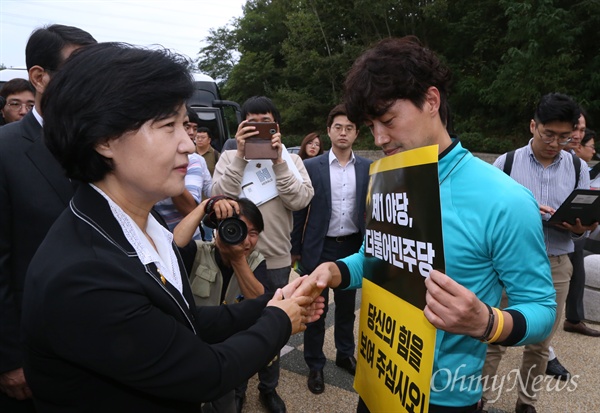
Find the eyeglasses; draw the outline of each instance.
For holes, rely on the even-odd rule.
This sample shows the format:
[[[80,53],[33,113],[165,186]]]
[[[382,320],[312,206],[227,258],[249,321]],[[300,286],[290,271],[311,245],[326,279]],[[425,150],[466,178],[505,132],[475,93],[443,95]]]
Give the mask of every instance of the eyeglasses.
[[[320,143],[318,141],[316,142],[312,142],[307,144],[307,146],[312,147],[320,147]]]
[[[335,124],[334,126],[333,124],[333,129],[337,132],[342,132],[340,131],[344,130],[348,133],[350,133],[354,131],[356,129],[354,125],[345,125]]]
[[[33,109],[34,105],[33,103],[21,103],[17,101],[11,101],[6,104],[6,105],[11,111],[16,112],[20,111],[23,108],[25,108],[27,112],[31,111]]]
[[[547,144],[551,144],[556,140],[558,144],[564,146],[572,140],[572,135],[567,136],[558,134],[553,132],[544,131],[543,133],[539,131],[539,126],[540,125],[536,124],[536,129],[542,141]]]
[[[595,150],[595,145],[582,145],[582,147],[586,148],[590,148]]]

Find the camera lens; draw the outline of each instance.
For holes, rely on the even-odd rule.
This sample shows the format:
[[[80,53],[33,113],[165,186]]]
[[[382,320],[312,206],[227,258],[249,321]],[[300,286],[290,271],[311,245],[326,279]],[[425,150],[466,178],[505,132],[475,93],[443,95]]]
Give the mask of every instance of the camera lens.
[[[269,131],[272,136],[274,134],[277,133],[276,129],[272,128],[273,129],[269,129],[271,130]]]
[[[218,234],[222,241],[226,243],[231,245],[235,245],[239,244],[244,241],[247,235],[247,227],[245,223],[241,220],[235,217],[231,217],[223,220],[219,223],[218,230]]]

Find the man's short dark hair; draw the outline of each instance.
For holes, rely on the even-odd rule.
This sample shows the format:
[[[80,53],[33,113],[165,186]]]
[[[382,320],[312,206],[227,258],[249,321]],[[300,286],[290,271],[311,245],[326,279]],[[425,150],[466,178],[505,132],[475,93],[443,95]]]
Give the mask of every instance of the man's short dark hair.
[[[27,79],[15,78],[5,83],[0,90],[0,96],[6,98],[10,95],[18,94],[24,92],[29,91],[35,95],[35,89],[31,83]]]
[[[200,124],[200,119],[195,110],[188,106],[187,109],[187,113],[189,120],[189,122],[198,125]]]
[[[98,43],[88,32],[75,27],[56,24],[51,25],[36,29],[31,35],[26,46],[26,64],[27,70],[34,66],[39,66],[48,71],[55,71],[62,65],[63,61],[62,50],[68,45],[85,46]]]
[[[253,202],[245,198],[241,198],[237,200],[240,210],[240,215],[246,217],[249,222],[261,233],[264,229],[264,223],[261,211],[259,209]]]
[[[271,113],[276,123],[281,123],[281,118],[280,113],[275,105],[272,100],[267,97],[263,96],[253,96],[244,102],[241,108],[241,114],[242,120],[246,119],[248,114],[262,114]]]
[[[327,126],[329,129],[332,125],[335,118],[335,117],[340,116],[344,116],[348,117],[345,105],[344,104],[341,104],[337,105],[329,112],[327,120]],[[357,123],[355,126],[358,127]]]
[[[193,83],[186,66],[186,58],[172,53],[167,50],[147,50],[120,43],[102,43],[84,48],[70,58],[51,80],[42,98],[41,106],[44,114],[44,136],[47,146],[63,166],[69,177],[84,182],[95,182],[101,180],[113,167],[111,160],[100,155],[95,149],[97,145],[112,139],[117,139],[127,132],[134,131],[150,120],[159,120],[173,115],[193,93]]]
[[[414,36],[408,36],[401,38],[388,38],[380,41],[366,51],[355,61],[346,78],[344,89],[344,99],[349,119],[357,125],[364,121],[366,117],[374,118],[383,115],[397,99],[409,99],[417,108],[422,108],[425,101],[427,90],[433,86],[439,90],[441,102],[439,112],[441,120],[445,126],[448,122],[449,110],[447,97],[451,74],[449,70],[440,60],[435,53],[422,45],[418,38]]]
[[[209,139],[212,140],[213,138],[212,132],[211,132],[210,128],[203,126],[202,127],[198,127],[197,132],[198,133],[206,133]]]
[[[581,112],[579,105],[570,97],[567,95],[559,93],[550,93],[543,96],[535,109],[534,118],[537,123],[546,124],[552,122],[568,122],[574,126],[578,123]]]

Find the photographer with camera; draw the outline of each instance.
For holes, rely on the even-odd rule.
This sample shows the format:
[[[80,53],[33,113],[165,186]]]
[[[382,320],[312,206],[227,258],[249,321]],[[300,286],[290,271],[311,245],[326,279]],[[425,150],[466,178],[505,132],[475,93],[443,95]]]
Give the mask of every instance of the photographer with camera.
[[[268,291],[264,282],[267,276],[265,259],[255,248],[260,234],[265,227],[261,212],[253,202],[247,199],[235,199],[224,196],[215,196],[202,202],[174,228],[174,240],[179,248],[187,247],[197,227],[203,223],[208,227],[217,229],[213,242],[195,241],[196,251],[192,268],[190,272],[190,282],[196,306],[208,306],[237,303],[246,298],[255,298]],[[236,413],[235,390],[210,403],[216,413]]]
[[[190,274],[190,281],[196,305],[204,306],[236,303],[245,298],[255,298],[267,292],[263,285],[266,274],[266,263],[264,258],[255,248],[260,233],[264,228],[262,214],[254,203],[246,199],[235,200],[224,196],[217,196],[205,200],[200,204],[178,224],[174,230],[174,241],[180,247],[185,247],[190,241],[194,232],[203,220],[206,225],[218,229],[213,242],[195,241],[196,251],[193,265]]]

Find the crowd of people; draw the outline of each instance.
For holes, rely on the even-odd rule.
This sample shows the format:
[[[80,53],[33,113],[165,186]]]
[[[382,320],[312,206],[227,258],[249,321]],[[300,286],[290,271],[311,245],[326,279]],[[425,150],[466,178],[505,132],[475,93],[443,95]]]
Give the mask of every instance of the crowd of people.
[[[211,130],[203,127],[195,111],[186,104],[194,89],[185,58],[165,50],[150,50],[119,43],[100,43],[80,28],[55,24],[34,30],[25,49],[29,81],[18,79],[6,83],[0,92],[5,101],[0,141],[0,412],[95,412],[118,411],[239,413],[244,409],[248,379],[258,373],[259,400],[269,413],[287,412],[286,403],[277,392],[280,372],[280,351],[292,334],[303,333],[308,390],[317,396],[325,391],[323,346],[330,288],[335,301],[335,364],[349,374],[356,373],[355,300],[367,268],[364,242],[370,161],[352,151],[361,125],[366,125],[385,156],[437,144],[445,271],[431,270],[427,278],[424,316],[437,329],[433,371],[459,371],[466,377],[493,377],[506,346],[524,346],[516,413],[536,413],[536,379],[546,374],[568,381],[570,373],[559,361],[550,343],[560,324],[565,331],[598,337],[600,333],[584,323],[583,290],[585,283],[584,252],[587,239],[598,232],[598,222],[547,222],[574,189],[600,189],[598,167],[587,167],[595,155],[595,133],[584,110],[569,96],[558,93],[543,94],[530,122],[531,139],[526,146],[500,156],[492,166],[474,157],[448,129],[450,72],[436,54],[414,37],[388,38],[370,47],[354,62],[345,80],[343,101],[324,116],[327,136],[312,131],[303,140],[298,155],[288,153],[283,145],[282,118],[274,102],[266,96],[250,96],[241,107],[242,122],[221,152],[213,149]],[[436,375],[430,394],[429,413],[483,413],[487,396],[480,385],[466,390],[444,385]],[[277,123],[269,144],[276,154],[271,159],[247,160],[246,147],[258,133],[254,122]],[[370,412],[368,404],[360,397],[355,411]],[[301,275],[289,282],[292,267]]]

